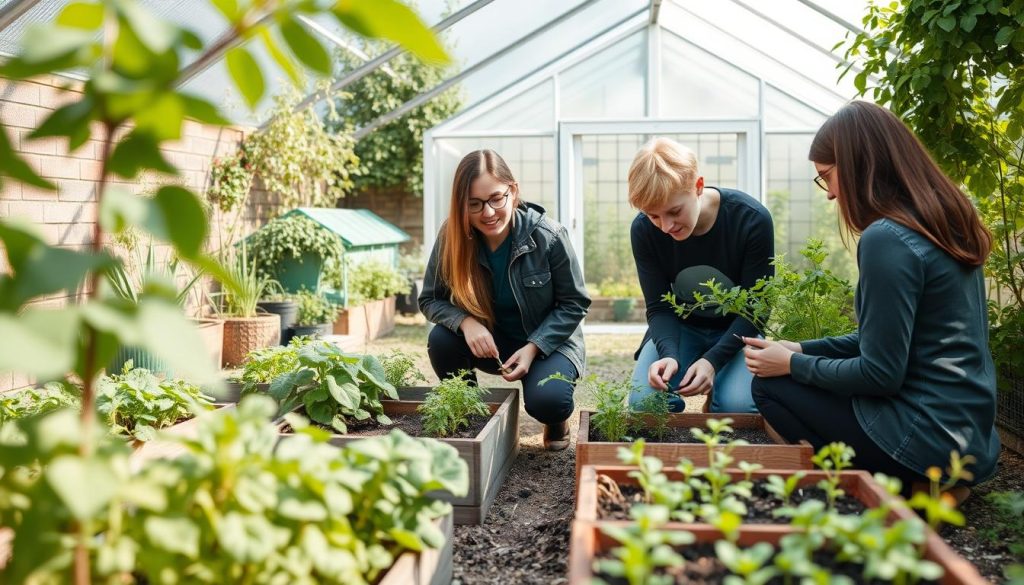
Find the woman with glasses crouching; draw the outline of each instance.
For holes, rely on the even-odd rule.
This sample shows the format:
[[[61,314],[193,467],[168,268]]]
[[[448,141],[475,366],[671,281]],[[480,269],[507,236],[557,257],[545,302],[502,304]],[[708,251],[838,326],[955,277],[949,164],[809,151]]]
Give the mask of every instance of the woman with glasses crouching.
[[[581,323],[591,302],[584,284],[582,271],[565,228],[546,216],[543,207],[522,201],[517,183],[504,160],[492,150],[479,150],[466,155],[456,169],[448,219],[442,226],[427,265],[418,305],[428,320],[436,324],[428,336],[428,354],[436,375],[442,380],[462,370],[482,370],[510,381],[522,380],[526,413],[545,425],[544,446],[557,451],[569,445],[568,419],[573,411],[573,384],[562,379],[540,383],[553,374],[575,381],[582,371],[585,358]]]

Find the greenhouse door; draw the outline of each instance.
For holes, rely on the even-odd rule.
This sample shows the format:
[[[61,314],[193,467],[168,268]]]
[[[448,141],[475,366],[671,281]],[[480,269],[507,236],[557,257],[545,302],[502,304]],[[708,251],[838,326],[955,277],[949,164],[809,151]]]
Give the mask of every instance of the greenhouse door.
[[[561,123],[559,130],[559,206],[562,223],[569,229],[575,249],[582,262],[587,283],[597,285],[604,281],[630,283],[636,280],[629,235],[630,225],[637,212],[628,203],[627,173],[636,151],[651,138],[657,136],[669,137],[693,149],[698,157],[699,171],[708,186],[720,186],[740,189],[759,199],[762,193],[760,131],[757,121],[738,121]]]

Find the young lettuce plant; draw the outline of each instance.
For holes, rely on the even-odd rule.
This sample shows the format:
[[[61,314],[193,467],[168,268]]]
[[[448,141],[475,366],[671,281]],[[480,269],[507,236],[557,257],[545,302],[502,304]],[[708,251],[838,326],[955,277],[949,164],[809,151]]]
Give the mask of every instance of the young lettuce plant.
[[[287,346],[279,346],[256,349],[247,354],[240,378],[243,394],[255,392],[259,384],[270,384],[276,377],[299,370],[298,349],[314,343],[327,343],[305,336],[299,336],[291,339]]]
[[[444,437],[452,435],[463,427],[469,427],[472,417],[486,417],[492,413],[481,397],[488,391],[467,380],[470,372],[463,370],[444,380],[427,394],[425,402],[416,409],[422,414],[424,430],[431,436]]]
[[[681,531],[662,531],[658,528],[669,520],[669,510],[662,506],[638,505],[631,508],[631,515],[635,522],[627,526],[614,526],[602,525],[600,530],[620,544],[610,554],[611,558],[595,561],[594,571],[625,580],[630,585],[669,585],[675,581],[672,576],[657,574],[660,568],[681,568],[686,562],[673,548],[694,543],[695,539],[692,533]],[[597,578],[594,583],[606,583]]]
[[[202,393],[199,387],[179,379],[162,379],[143,368],[133,368],[129,360],[121,373],[102,377],[98,382],[96,402],[97,411],[110,427],[112,433],[131,437],[140,441],[149,441],[155,438],[157,430],[167,427],[201,412],[213,409],[213,399]]]
[[[844,443],[840,442],[834,442],[822,447],[812,458],[812,462],[824,472],[827,478],[818,483],[818,487],[826,492],[829,510],[834,510],[837,499],[846,493],[839,487],[840,481],[840,473],[844,470],[852,467],[852,461],[855,456],[855,451]]]

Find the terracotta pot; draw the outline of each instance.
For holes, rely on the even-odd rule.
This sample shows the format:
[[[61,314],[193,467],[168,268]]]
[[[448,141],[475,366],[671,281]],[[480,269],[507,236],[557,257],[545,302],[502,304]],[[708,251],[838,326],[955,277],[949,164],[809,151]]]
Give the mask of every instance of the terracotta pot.
[[[223,367],[234,367],[242,364],[247,354],[253,350],[276,345],[280,342],[280,314],[264,314],[249,318],[229,317],[224,318],[223,353]]]

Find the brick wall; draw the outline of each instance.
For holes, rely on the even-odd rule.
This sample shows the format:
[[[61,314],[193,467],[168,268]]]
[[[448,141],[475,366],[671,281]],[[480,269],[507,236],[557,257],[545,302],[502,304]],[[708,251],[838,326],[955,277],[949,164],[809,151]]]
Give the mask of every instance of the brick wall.
[[[47,76],[28,82],[14,82],[0,77],[0,120],[14,146],[37,172],[57,185],[57,191],[51,192],[6,180],[0,193],[0,217],[21,216],[32,220],[43,232],[49,243],[72,249],[80,249],[92,245],[97,215],[96,188],[100,173],[101,141],[91,140],[73,154],[67,155],[67,141],[63,139],[28,140],[27,135],[45,119],[52,110],[77,99],[79,82],[58,76]],[[165,157],[182,172],[178,177],[146,175],[135,181],[114,183],[137,193],[153,191],[163,184],[182,184],[198,192],[205,191],[212,157],[232,152],[245,133],[246,129],[210,127],[189,121],[184,124],[182,138],[164,147]],[[226,244],[227,226],[236,225],[236,234],[248,233],[274,215],[278,208],[275,197],[256,186],[246,209],[242,210],[237,219],[215,212],[211,218],[210,248],[215,249]],[[0,372],[0,391],[23,386],[31,383],[26,377]],[[47,305],[63,305],[70,297],[63,295],[41,299],[39,303]],[[9,271],[5,254],[0,254],[0,273]],[[166,256],[166,249],[157,251],[160,257]],[[61,86],[72,86],[71,91],[62,91]]]
[[[359,208],[369,209],[384,219],[392,223],[409,234],[412,240],[401,247],[403,252],[418,252],[423,244],[423,201],[422,197],[399,190],[387,190],[371,191],[345,197],[339,201],[339,207],[352,209]]]

